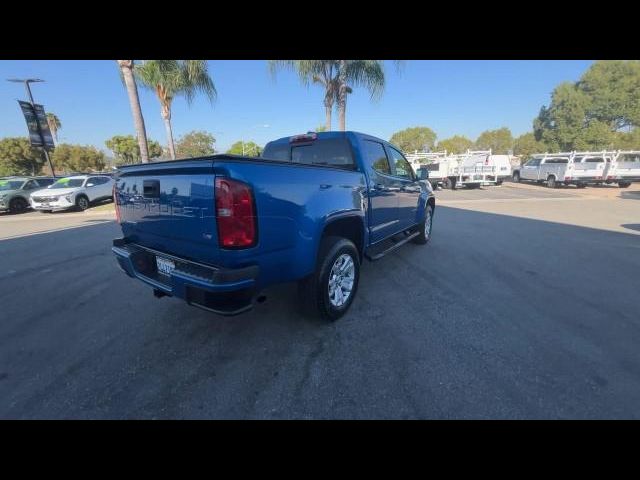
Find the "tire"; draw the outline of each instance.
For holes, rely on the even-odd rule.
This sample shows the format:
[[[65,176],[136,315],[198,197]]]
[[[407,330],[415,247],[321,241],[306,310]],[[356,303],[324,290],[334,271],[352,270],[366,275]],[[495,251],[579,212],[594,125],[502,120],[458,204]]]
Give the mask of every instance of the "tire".
[[[556,179],[553,175],[550,175],[547,179],[547,186],[552,189],[557,188],[557,184]]]
[[[359,254],[354,244],[349,240],[341,237],[329,236],[322,240],[319,251],[316,271],[298,283],[299,295],[303,309],[306,314],[313,317],[317,316],[327,321],[336,321],[347,312],[356,294],[359,281],[360,267]],[[344,264],[346,271],[342,272],[343,276],[335,275]],[[336,283],[341,293],[330,296],[331,292],[336,290]],[[351,290],[348,291],[348,279],[351,279]],[[346,299],[339,298],[349,291]],[[330,280],[334,287],[330,288]]]
[[[78,196],[75,203],[76,203],[76,207],[81,211],[88,209],[90,205],[87,197],[83,195],[79,195],[81,196]]]
[[[513,182],[518,183],[521,181],[520,172],[518,171],[514,171],[512,177]]]
[[[27,208],[28,206],[28,202],[21,197],[17,197],[17,198],[12,199],[9,205],[9,209],[11,213],[20,213],[24,212]]]
[[[501,179],[500,179],[496,181],[496,185],[499,186],[503,184],[503,180]]]
[[[577,185],[576,183],[576,187],[580,189],[585,188],[586,188],[586,184],[582,183],[578,183]]]
[[[422,245],[428,243],[431,237],[433,214],[434,213],[433,208],[431,204],[427,204],[427,207],[425,215],[425,219],[419,226],[420,230],[420,234],[413,239],[412,238],[412,242],[418,244]]]
[[[52,212],[52,210],[39,210],[40,213],[46,213],[51,214]]]
[[[451,189],[452,187],[452,183],[450,179],[449,178],[445,178],[442,182],[442,187],[445,189]]]
[[[619,188],[626,188],[630,186],[631,184],[631,182],[623,181],[619,182],[618,183]]]

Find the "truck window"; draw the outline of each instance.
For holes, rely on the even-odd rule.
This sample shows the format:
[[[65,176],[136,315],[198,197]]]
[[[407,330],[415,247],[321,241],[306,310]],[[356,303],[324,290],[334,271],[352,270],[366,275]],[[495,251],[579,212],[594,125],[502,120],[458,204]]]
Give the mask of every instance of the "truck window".
[[[290,161],[290,144],[278,144],[270,143],[266,145],[266,146],[262,155],[262,158],[280,161]]]
[[[530,167],[536,167],[540,165],[541,159],[537,158],[538,159],[533,159],[529,161],[525,164],[525,166]]]
[[[585,163],[603,163],[604,161],[605,160],[601,157],[589,157],[584,160]]]
[[[407,179],[414,180],[414,173],[409,163],[403,156],[399,151],[392,147],[387,147],[390,157],[392,167],[393,175]]]
[[[291,150],[291,154],[292,162],[297,163],[317,165],[323,165],[342,168],[353,169],[354,164],[350,147],[346,139],[319,139],[308,144],[298,145],[294,145]]]
[[[391,171],[387,157],[382,144],[374,141],[365,140],[363,143],[363,157],[366,164],[376,171],[385,174],[390,175]]]

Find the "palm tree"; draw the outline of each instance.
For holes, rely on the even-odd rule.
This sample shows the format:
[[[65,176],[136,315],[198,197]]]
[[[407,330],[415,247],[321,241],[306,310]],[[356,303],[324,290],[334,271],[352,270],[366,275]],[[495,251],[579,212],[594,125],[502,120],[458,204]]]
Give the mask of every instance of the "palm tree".
[[[46,113],[46,117],[48,125],[53,137],[54,143],[57,147],[58,143],[58,139],[57,134],[58,130],[62,128],[62,125],[58,117],[54,113]]]
[[[325,130],[330,132],[331,128],[332,112],[334,103],[337,97],[338,87],[338,60],[270,60],[268,64],[271,73],[273,76],[279,67],[290,69],[296,71],[304,85],[308,86],[310,83],[321,84],[325,91],[324,102],[326,120],[325,121]]]
[[[214,84],[208,73],[206,60],[147,60],[137,67],[135,71],[136,76],[145,87],[155,91],[161,106],[161,115],[164,121],[167,135],[169,151],[172,159],[176,158],[171,119],[171,109],[173,98],[183,94],[190,106],[197,92],[205,93],[212,103],[217,94]]]
[[[373,100],[378,99],[384,90],[385,78],[383,61],[378,60],[270,60],[269,65],[270,70],[273,75],[279,66],[296,71],[304,84],[317,83],[323,86],[325,90],[324,102],[326,118],[326,129],[331,131],[331,116],[334,103],[337,103],[340,126],[340,130],[345,131],[346,100],[348,94],[352,93],[352,87],[364,87],[368,89]],[[401,62],[396,61],[396,66],[400,68]]]
[[[345,131],[346,127],[346,112],[347,94],[351,93],[352,89],[349,83],[355,87],[364,87],[368,89],[372,100],[378,100],[384,91],[385,79],[384,66],[382,60],[338,60],[338,74],[337,105],[339,118],[340,130]]]
[[[135,78],[133,73],[134,69],[134,60],[116,60],[126,87],[134,121],[134,124],[137,135],[142,163],[148,163],[149,159],[147,139],[145,125],[140,104]]]

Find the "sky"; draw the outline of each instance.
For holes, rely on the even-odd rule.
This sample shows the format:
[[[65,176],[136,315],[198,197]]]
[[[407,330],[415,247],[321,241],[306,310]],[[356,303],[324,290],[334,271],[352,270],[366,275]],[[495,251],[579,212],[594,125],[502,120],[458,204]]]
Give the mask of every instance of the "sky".
[[[372,102],[366,90],[357,88],[348,98],[346,128],[388,139],[396,131],[415,126],[429,126],[441,140],[459,133],[475,140],[483,130],[509,127],[515,137],[532,129],[532,121],[542,105],[549,105],[552,90],[563,81],[576,81],[593,61],[550,61],[464,60],[438,61],[406,60],[399,73],[392,62],[385,62],[387,84],[382,99]],[[261,146],[273,139],[313,130],[324,123],[323,89],[315,84],[305,88],[294,73],[284,70],[271,77],[265,60],[211,60],[208,67],[219,95],[212,104],[203,96],[198,96],[190,107],[183,97],[174,99],[172,118],[175,139],[192,130],[205,130],[215,135],[217,151],[224,151],[237,140],[254,141]],[[31,85],[34,99],[60,118],[63,127],[58,134],[60,142],[93,145],[109,154],[103,142],[114,135],[135,134],[128,98],[114,60],[69,60],[17,61],[1,60],[0,65],[0,136],[26,136],[27,128],[17,101],[27,99],[23,85],[4,81],[8,78],[42,78],[45,82]],[[153,92],[139,87],[141,103],[149,138],[166,145],[166,138],[158,101]],[[334,111],[333,128],[337,129],[338,119]]]

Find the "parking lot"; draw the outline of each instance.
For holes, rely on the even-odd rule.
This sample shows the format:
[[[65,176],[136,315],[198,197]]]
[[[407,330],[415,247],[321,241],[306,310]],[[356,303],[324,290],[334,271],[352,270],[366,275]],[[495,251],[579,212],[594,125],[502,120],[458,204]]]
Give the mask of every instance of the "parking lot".
[[[429,246],[408,245],[374,263],[365,262],[358,294],[348,315],[333,325],[300,317],[295,306],[296,285],[283,285],[265,292],[268,301],[239,317],[219,317],[170,298],[154,299],[150,289],[120,272],[110,250],[112,239],[121,233],[109,208],[76,213],[0,215],[0,305],[0,418],[591,418],[640,418],[640,186],[547,189],[541,185],[506,184],[476,190],[438,191],[433,236]]]

